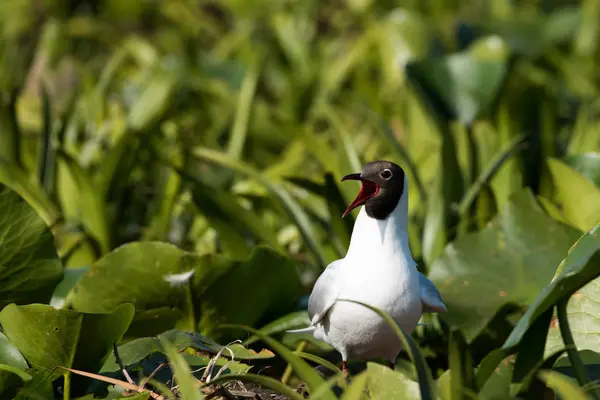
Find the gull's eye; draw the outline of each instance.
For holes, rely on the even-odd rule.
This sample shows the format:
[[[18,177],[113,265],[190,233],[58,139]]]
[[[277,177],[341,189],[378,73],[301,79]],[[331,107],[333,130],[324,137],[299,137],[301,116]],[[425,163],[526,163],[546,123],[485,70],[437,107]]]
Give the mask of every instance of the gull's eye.
[[[380,174],[380,176],[384,179],[389,180],[392,176],[392,171],[391,173],[390,169],[384,169]]]

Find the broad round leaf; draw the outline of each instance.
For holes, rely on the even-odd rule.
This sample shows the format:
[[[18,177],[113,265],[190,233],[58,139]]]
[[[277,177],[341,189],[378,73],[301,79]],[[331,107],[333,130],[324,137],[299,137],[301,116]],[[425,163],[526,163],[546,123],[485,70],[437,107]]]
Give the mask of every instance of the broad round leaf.
[[[111,350],[114,343],[122,338],[133,318],[134,308],[131,304],[125,304],[115,309],[112,313],[102,314],[85,314],[70,310],[61,310],[47,305],[35,304],[20,306],[12,304],[5,307],[0,314],[0,323],[6,335],[24,356],[31,367],[47,372],[53,371],[59,366],[73,368],[96,373],[101,367],[107,355]],[[57,375],[63,372],[56,370]]]
[[[421,398],[419,387],[418,383],[408,378],[401,373],[393,370],[383,365],[371,362],[367,363],[367,381],[366,388],[372,399],[417,399]]]
[[[200,326],[204,332],[211,332],[220,322],[236,322],[253,324],[269,310],[276,306],[284,306],[293,303],[297,293],[299,282],[294,262],[279,252],[265,247],[257,247],[247,261],[237,261],[217,254],[200,255],[182,250],[171,244],[156,242],[138,242],[124,245],[97,261],[76,285],[68,298],[68,302],[77,310],[88,312],[107,312],[121,304],[130,302],[141,312],[168,307],[178,310],[181,314],[177,327],[195,329],[195,321],[201,318]]]
[[[582,237],[567,259],[563,266],[564,273],[555,279],[555,291],[559,291],[564,294],[574,293],[569,300],[567,307],[567,315],[574,340],[578,350],[591,350],[600,353],[600,278],[596,277],[600,274],[600,223],[594,229]],[[556,351],[564,346],[557,321],[553,321],[549,330],[545,353],[548,354]],[[590,282],[593,277],[597,278]]]
[[[47,226],[30,205],[9,188],[0,183],[0,309],[10,303],[23,304],[35,302],[45,303],[49,301],[55,287],[62,278],[63,272],[52,234]]]
[[[170,330],[153,337],[148,337],[136,339],[126,343],[118,347],[118,353],[124,366],[129,366],[137,363],[148,357],[154,353],[164,353],[163,341],[167,341],[179,351],[188,349],[192,349],[202,354],[215,355],[225,347],[208,338],[196,333],[180,331],[181,330]],[[233,352],[234,358],[240,360],[272,358],[274,354],[268,350],[264,349],[258,353],[253,350],[245,348],[239,344],[227,346],[228,350],[222,351],[222,356],[230,359]],[[102,367],[102,372],[109,372],[118,371],[120,368],[115,358],[113,353],[111,353]]]
[[[513,196],[502,213],[484,229],[476,233],[465,235],[446,247],[443,255],[432,265],[429,276],[440,291],[448,310],[443,316],[451,325],[459,327],[465,335],[468,341],[472,341],[506,304],[528,305],[535,299],[540,290],[550,282],[557,266],[567,253],[568,249],[578,236],[576,231],[549,218],[538,206],[529,190],[524,190]]]
[[[519,321],[502,347],[508,350],[515,348],[521,341],[527,331],[541,315],[553,307],[566,296],[570,296],[600,274],[600,257],[597,253],[600,249],[600,239],[599,235],[600,224],[584,235],[570,248],[566,258],[560,263],[552,283],[542,290]],[[545,353],[548,354],[554,352],[558,347],[554,347]],[[573,304],[577,303],[578,296],[574,298]]]

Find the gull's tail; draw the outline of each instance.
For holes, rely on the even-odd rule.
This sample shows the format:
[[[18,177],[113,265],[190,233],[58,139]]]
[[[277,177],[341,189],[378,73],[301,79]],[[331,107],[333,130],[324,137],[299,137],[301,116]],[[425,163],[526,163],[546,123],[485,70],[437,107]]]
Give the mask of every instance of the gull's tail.
[[[315,329],[315,327],[313,326],[309,326],[309,327],[293,330],[287,330],[284,332],[289,333],[312,333]]]

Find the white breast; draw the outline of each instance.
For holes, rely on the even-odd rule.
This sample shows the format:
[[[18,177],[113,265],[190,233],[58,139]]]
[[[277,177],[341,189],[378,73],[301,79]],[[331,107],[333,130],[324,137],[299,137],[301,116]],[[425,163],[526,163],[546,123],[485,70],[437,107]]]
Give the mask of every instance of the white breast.
[[[363,302],[388,312],[396,322],[408,333],[413,331],[421,315],[422,309],[418,271],[411,255],[408,245],[407,224],[407,201],[403,198],[394,212],[384,221],[370,218],[363,207],[360,212],[355,225],[349,249],[339,271],[340,289],[339,298]],[[389,326],[374,312],[360,305],[344,302],[337,302],[330,311],[323,323],[321,335],[344,356],[366,358],[382,357],[393,361],[401,349],[401,344]]]

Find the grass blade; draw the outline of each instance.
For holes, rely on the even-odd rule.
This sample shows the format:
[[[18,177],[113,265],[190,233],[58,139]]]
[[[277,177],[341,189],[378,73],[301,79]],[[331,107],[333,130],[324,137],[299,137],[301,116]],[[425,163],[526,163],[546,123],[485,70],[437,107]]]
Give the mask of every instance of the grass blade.
[[[542,381],[544,381],[548,387],[552,389],[556,392],[561,395],[562,398],[570,400],[588,400],[589,398],[580,387],[577,386],[571,379],[560,373],[546,370],[547,371],[541,371],[538,375]]]
[[[573,369],[573,372],[580,386],[585,386],[590,383],[590,379],[585,368],[585,366],[578,351],[569,326],[567,311],[568,298],[560,301],[557,305],[557,314],[560,330],[570,363]],[[592,394],[594,399],[600,399],[600,397],[595,390]]]
[[[164,400],[164,397],[153,392],[147,389],[144,389],[139,386],[134,385],[124,381],[122,381],[102,375],[91,373],[70,368],[66,367],[58,367],[75,374],[93,379],[107,383],[140,393],[148,393],[153,399],[158,400]]]
[[[0,182],[8,186],[25,199],[37,212],[47,225],[54,226],[62,218],[59,210],[40,186],[30,180],[28,174],[23,170],[19,168],[14,164],[0,160]]]
[[[5,371],[10,372],[18,376],[22,381],[26,382],[31,380],[32,376],[25,371],[19,368],[12,366],[4,364],[0,364],[0,371]]]
[[[422,353],[411,337],[402,330],[395,322],[388,313],[371,306],[367,304],[352,300],[338,299],[338,301],[344,301],[358,304],[367,307],[376,313],[387,322],[389,326],[393,329],[402,343],[404,348],[407,352],[413,363],[416,368],[420,391],[422,400],[434,400],[437,398],[435,392],[436,387],[429,369]]]
[[[361,373],[354,377],[354,378],[341,398],[343,400],[360,400],[364,398],[364,391],[367,385],[368,375],[366,371]]]
[[[332,372],[341,374],[342,372],[340,368],[339,368],[334,364],[318,356],[300,351],[295,351],[292,353],[307,360],[314,362],[323,366],[327,368],[332,371]]]
[[[230,328],[241,329],[249,332],[258,337],[270,347],[291,366],[300,379],[304,381],[311,393],[315,393],[318,388],[322,386],[325,382],[311,366],[281,343],[257,330],[246,326],[233,324],[222,325],[223,328]],[[323,393],[322,399],[330,399],[332,400],[336,398],[331,390],[328,390]]]
[[[290,218],[297,226],[302,236],[308,247],[312,252],[317,262],[321,268],[326,267],[325,254],[316,240],[317,235],[312,228],[310,220],[305,212],[282,185],[278,182],[272,181],[266,178],[258,171],[246,164],[234,159],[219,151],[202,147],[198,147],[193,150],[191,155],[195,158],[203,161],[207,161],[245,175],[250,178],[255,180],[265,187],[280,203]]]
[[[165,340],[161,338],[161,343],[167,356],[176,381],[178,385],[179,391],[184,399],[189,400],[202,400],[204,397],[197,386],[197,379],[192,374],[189,366],[183,357],[179,353],[175,347]]]
[[[227,151],[228,155],[236,159],[242,158],[241,157],[246,139],[252,105],[260,73],[260,62],[256,59],[249,68],[245,75],[239,95],[235,118],[231,132]]]
[[[52,112],[49,95],[46,86],[42,83],[41,88],[43,125],[40,143],[38,167],[38,177],[41,185],[47,193],[52,193],[53,188],[52,186],[54,178],[53,175],[54,175],[55,157],[53,146],[52,117]]]
[[[471,391],[476,394],[475,380],[473,362],[468,344],[459,329],[452,329],[450,333],[449,344],[449,366],[451,378],[451,398],[459,400],[465,398],[466,391]]]
[[[21,154],[21,139],[20,132],[17,120],[17,111],[16,107],[19,94],[19,90],[12,90],[8,100],[5,104],[0,104],[0,161],[8,162],[17,167],[22,169]]]
[[[210,386],[233,381],[238,381],[252,383],[268,388],[286,396],[293,400],[304,400],[304,398],[289,387],[278,381],[270,377],[253,374],[245,374],[243,375],[226,375],[212,380],[210,383],[203,386],[204,387]]]
[[[507,159],[519,148],[525,138],[523,135],[519,135],[510,140],[500,152],[495,156],[486,169],[482,171],[471,186],[466,192],[458,206],[459,213],[463,218],[467,214],[473,202],[474,201],[484,185],[488,184],[489,182]]]

